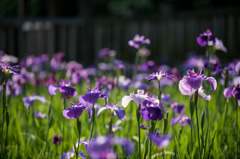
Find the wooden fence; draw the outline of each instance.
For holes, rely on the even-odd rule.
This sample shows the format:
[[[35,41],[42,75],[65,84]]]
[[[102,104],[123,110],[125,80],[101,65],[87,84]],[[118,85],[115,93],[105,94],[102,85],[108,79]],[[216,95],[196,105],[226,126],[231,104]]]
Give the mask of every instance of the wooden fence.
[[[157,61],[166,61],[172,64],[176,64],[183,61],[189,51],[195,51],[204,55],[204,49],[199,47],[196,42],[196,37],[208,28],[212,30],[213,34],[222,39],[228,50],[227,54],[220,54],[224,59],[228,59],[240,56],[239,52],[240,48],[240,12],[236,10],[226,10],[222,11],[216,11],[197,13],[176,13],[171,16],[164,18],[160,16],[125,19],[94,19],[87,26],[82,18],[59,18],[51,19],[47,18],[23,19],[0,19],[0,49],[8,53],[21,57],[25,57],[30,54],[35,55],[46,53],[50,56],[54,53],[61,51],[65,52],[68,60],[77,60],[86,65],[94,63],[97,59],[97,53],[99,49],[106,47],[117,51],[117,58],[124,60],[132,61],[135,56],[135,49],[128,47],[128,40],[132,39],[136,33],[143,35],[151,40],[150,48],[152,53],[150,59]]]

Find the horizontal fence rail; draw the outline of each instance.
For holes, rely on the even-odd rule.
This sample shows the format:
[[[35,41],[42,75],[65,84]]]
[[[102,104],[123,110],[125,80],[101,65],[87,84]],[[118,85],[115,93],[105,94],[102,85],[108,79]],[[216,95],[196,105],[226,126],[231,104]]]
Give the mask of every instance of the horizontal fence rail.
[[[204,54],[204,49],[199,47],[196,42],[196,37],[208,28],[212,30],[213,34],[223,41],[228,50],[227,54],[221,53],[220,56],[227,59],[239,57],[240,43],[239,45],[240,31],[240,15],[238,11],[232,12],[224,11],[213,14],[204,13],[200,14],[196,13],[180,13],[164,18],[160,16],[152,17],[145,17],[133,19],[95,19],[89,22],[79,18],[56,18],[52,19],[48,18],[22,19],[0,19],[0,50],[4,50],[6,53],[22,57],[29,55],[38,55],[45,53],[50,56],[55,53],[60,51],[66,53],[68,60],[76,60],[86,65],[93,64],[97,59],[97,52],[102,48],[107,47],[117,51],[117,58],[124,60],[132,61],[135,56],[135,49],[128,47],[128,40],[132,39],[136,33],[143,35],[151,40],[151,44],[148,48],[152,51],[151,59],[156,61],[165,62],[172,64],[177,64],[181,62],[185,59],[188,52],[195,51],[200,54]]]

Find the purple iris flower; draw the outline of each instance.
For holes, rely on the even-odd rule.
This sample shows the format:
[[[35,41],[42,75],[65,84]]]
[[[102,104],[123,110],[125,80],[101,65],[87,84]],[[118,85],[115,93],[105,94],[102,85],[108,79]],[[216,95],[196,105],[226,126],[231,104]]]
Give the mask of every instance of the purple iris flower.
[[[191,121],[188,117],[188,116],[184,114],[182,115],[178,115],[178,117],[172,119],[171,121],[171,125],[173,125],[177,122],[179,122],[179,124],[181,127],[187,125],[188,124],[191,128]]]
[[[54,141],[52,141],[54,145],[59,144],[60,145],[62,141],[62,139],[60,135],[54,135],[53,140]]]
[[[238,86],[232,87],[234,86],[226,88],[224,91],[224,96],[227,98],[231,98],[229,97],[234,96],[238,102],[238,105],[240,105],[240,84],[236,85]]]
[[[166,77],[170,79],[174,78],[175,76],[165,72],[161,70],[160,71],[155,73],[150,74],[145,78],[149,81],[156,80],[159,82],[162,78],[162,77]]]
[[[133,40],[131,40],[128,42],[129,46],[133,47],[137,49],[142,45],[144,44],[148,44],[149,45],[150,44],[150,40],[149,39],[145,39],[145,37],[143,36],[138,35],[140,34],[136,34]]]
[[[31,95],[23,98],[23,102],[25,107],[28,108],[33,106],[35,100],[41,101],[44,105],[46,102],[46,101],[45,97],[40,96],[36,95]]]
[[[46,119],[47,117],[47,115],[43,113],[36,111],[34,111],[34,114],[37,119]]]
[[[149,98],[148,94],[146,94],[148,93],[144,94],[144,90],[138,90],[138,93],[136,94],[134,94],[134,92],[129,95],[131,96],[124,96],[122,99],[122,105],[125,109],[131,100],[136,101],[134,102],[138,105],[142,103],[145,99]]]
[[[207,95],[205,94],[202,86],[202,82],[205,80],[206,80],[210,83],[212,92],[214,92],[216,90],[217,84],[216,80],[212,77],[207,77],[203,74],[201,74],[202,70],[201,67],[196,74],[194,71],[189,70],[187,71],[188,75],[189,76],[184,76],[182,80],[179,83],[179,89],[183,95],[193,96],[194,92],[198,90],[199,96],[205,100],[209,100],[211,99],[211,95]]]
[[[173,112],[177,114],[180,114],[184,112],[185,108],[185,106],[183,105],[175,105],[173,108]]]
[[[160,120],[165,116],[163,116],[161,108],[158,107],[158,103],[153,103],[153,102],[148,100],[144,100],[142,103],[142,105],[143,109],[138,112],[142,115],[144,121],[149,122],[149,119],[154,120]]]
[[[98,117],[99,115],[103,110],[107,109],[114,113],[114,117],[116,114],[118,118],[123,121],[124,119],[125,121],[126,115],[125,110],[124,109],[120,109],[120,107],[117,107],[118,103],[114,105],[109,103],[110,104],[99,108],[97,115]]]
[[[88,87],[89,92],[84,94],[85,95],[79,96],[79,101],[83,103],[83,105],[88,106],[86,105],[90,105],[96,103],[99,98],[104,98],[105,100],[105,105],[107,104],[108,100],[107,96],[106,96],[102,94],[101,93],[99,90],[99,88],[94,88],[96,89],[92,90],[89,88]]]
[[[139,127],[145,130],[147,130],[148,129],[148,125],[144,126],[143,124],[140,124]]]
[[[158,146],[159,149],[161,149],[169,145],[172,138],[172,135],[168,135],[158,136],[151,133],[149,133],[148,136],[153,142],[154,143]]]
[[[69,97],[73,97],[76,96],[77,93],[75,87],[71,87],[71,85],[70,87],[71,81],[67,82],[63,80],[62,80],[59,85],[50,85],[48,86],[48,90],[50,95],[56,95],[56,92],[59,88],[60,93],[63,95],[64,95],[69,98]]]
[[[207,29],[206,31],[201,34],[197,37],[197,42],[201,47],[210,46],[214,46],[216,43],[216,37],[212,35],[212,33],[210,29]]]
[[[20,67],[18,65],[14,66],[9,66],[4,62],[0,61],[0,67],[1,71],[5,73],[6,74],[10,73],[11,74],[16,74],[20,75],[21,73],[22,72],[18,70],[17,67]]]
[[[129,155],[133,153],[134,149],[134,147],[132,143],[127,140],[123,138],[117,137],[108,136],[106,137],[102,136],[98,136],[95,141],[91,141],[88,152],[91,158],[98,159],[116,158],[118,158],[117,155],[117,154],[113,149],[113,148],[115,145],[119,145],[123,147],[122,148],[126,155]]]
[[[58,52],[60,53],[55,54],[51,60],[50,63],[50,65],[53,71],[56,72],[60,69],[63,69],[65,65],[65,54],[62,52]]]
[[[92,116],[92,112],[90,108],[85,106],[84,107],[82,103],[74,104],[76,103],[71,103],[72,105],[73,106],[64,110],[63,111],[63,116],[68,119],[76,119],[80,117],[84,109],[88,109],[87,110],[89,114],[88,118],[90,118]]]

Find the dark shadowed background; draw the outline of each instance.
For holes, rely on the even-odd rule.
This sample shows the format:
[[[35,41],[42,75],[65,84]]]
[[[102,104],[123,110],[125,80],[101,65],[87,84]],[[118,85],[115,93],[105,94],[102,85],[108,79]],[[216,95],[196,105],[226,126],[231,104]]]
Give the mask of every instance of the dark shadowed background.
[[[128,46],[128,40],[132,39],[136,33],[143,35],[151,40],[151,45],[147,47],[152,51],[150,59],[156,61],[175,65],[181,63],[186,57],[189,52],[194,52],[205,55],[204,49],[199,47],[196,42],[196,37],[208,28],[212,30],[213,34],[223,41],[228,50],[227,55],[221,52],[218,56],[222,59],[229,60],[240,56],[239,49],[240,51],[240,2],[231,0],[132,0],[39,0],[0,0],[0,49],[9,54],[15,55],[19,57],[25,57],[28,55],[38,55],[45,53],[50,56],[57,52],[65,52],[67,56],[67,60],[76,60],[85,65],[93,64],[97,59],[97,52],[102,48],[106,47],[117,51],[117,58],[133,62],[136,50]]]

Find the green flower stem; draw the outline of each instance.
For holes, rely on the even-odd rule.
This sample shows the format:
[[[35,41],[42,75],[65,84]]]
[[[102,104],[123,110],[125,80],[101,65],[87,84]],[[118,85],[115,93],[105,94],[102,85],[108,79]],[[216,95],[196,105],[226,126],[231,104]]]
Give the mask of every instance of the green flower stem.
[[[6,106],[5,108],[6,102],[6,79],[5,82],[3,84],[3,98],[2,96],[3,102],[3,106],[2,104],[3,108],[3,109],[2,113],[3,111],[2,118],[2,124],[1,139],[1,144],[0,151],[3,156],[2,156],[4,159],[4,147],[3,149],[4,146],[3,145],[4,141],[3,136],[4,126],[4,122],[5,110]]]
[[[236,109],[236,130],[235,128],[236,134],[236,158],[238,158],[238,101],[236,98],[236,105],[235,103]]]
[[[138,137],[139,141],[138,145],[139,153],[139,159],[141,159],[141,140],[140,127],[140,113],[139,112],[141,108],[141,104],[140,103],[136,113],[137,117],[138,127]]]
[[[90,130],[89,141],[88,146],[88,150],[90,146],[90,141],[91,141],[94,127],[95,115],[95,110],[94,105],[93,103],[92,112],[91,125]],[[89,158],[89,157],[87,152],[87,157],[85,158]]]
[[[159,91],[158,95],[159,103],[160,105],[161,99],[161,93],[162,95],[160,84],[160,79],[158,82],[158,87]]]
[[[113,112],[110,113],[111,117],[110,115],[109,128],[109,135],[113,134],[112,133],[112,126],[113,116]]]
[[[78,143],[79,145],[81,133],[81,122],[79,118],[77,119],[77,123],[78,137]],[[78,153],[79,151],[80,146],[78,145]]]
[[[201,152],[200,141],[199,128],[198,114],[197,106],[198,96],[198,91],[199,90],[195,91],[194,98],[195,107],[196,111],[197,126],[198,138],[199,152],[199,159],[201,155],[201,154],[200,150]]]
[[[48,114],[48,124],[47,131],[46,142],[46,146],[45,145],[43,156],[45,156],[46,147],[47,147],[48,143],[48,139],[50,126],[51,120],[51,110],[52,104],[53,96],[51,96],[50,107],[49,105]]]
[[[155,127],[155,123],[152,119],[151,121],[151,126],[149,130],[149,132],[154,133]],[[152,140],[150,140],[150,153],[149,158],[152,158]]]
[[[61,154],[63,155],[64,151],[64,142],[65,144],[64,138],[65,140],[64,135],[64,130],[65,122],[65,118],[64,115],[62,119],[63,121],[62,120],[63,124],[62,127],[63,125],[62,132],[62,150]],[[63,110],[65,110],[66,106],[66,100],[64,96],[63,105]]]
[[[26,128],[26,132],[25,136],[26,134],[25,143],[25,154],[26,152],[27,143],[28,137],[28,128],[29,116],[31,108],[27,108],[27,117]]]
[[[90,146],[90,141],[92,138],[93,131],[94,127],[95,117],[95,110],[94,105],[93,103],[92,112],[92,116],[91,125],[89,139],[89,144]]]
[[[139,49],[136,54],[134,68],[133,80],[134,79],[133,81],[135,82],[136,80],[136,76],[138,72],[139,56],[140,57],[139,53]]]
[[[145,142],[144,143],[145,150],[144,155],[144,159],[147,157],[148,152],[149,138],[146,138]]]

